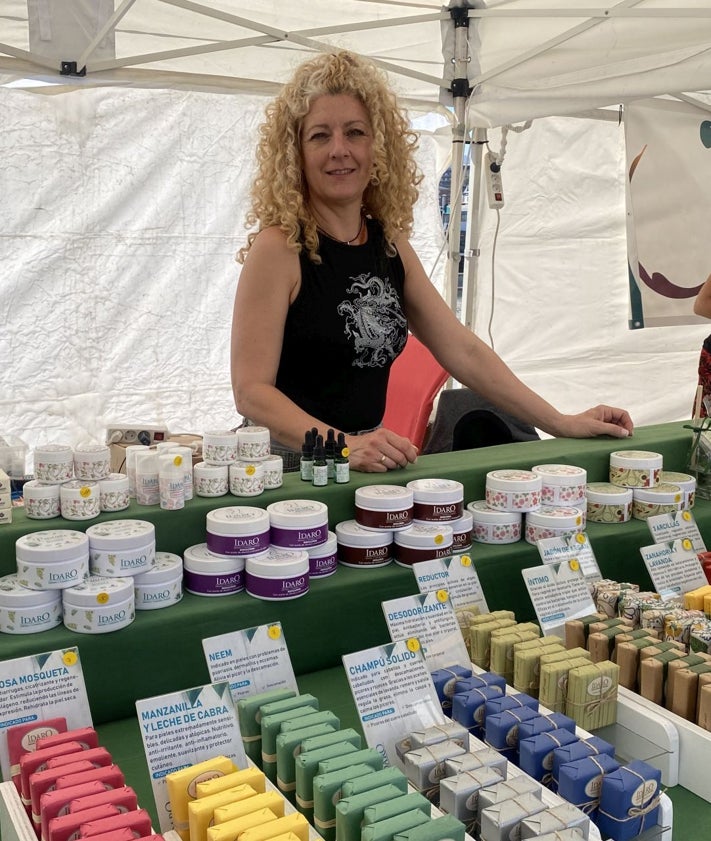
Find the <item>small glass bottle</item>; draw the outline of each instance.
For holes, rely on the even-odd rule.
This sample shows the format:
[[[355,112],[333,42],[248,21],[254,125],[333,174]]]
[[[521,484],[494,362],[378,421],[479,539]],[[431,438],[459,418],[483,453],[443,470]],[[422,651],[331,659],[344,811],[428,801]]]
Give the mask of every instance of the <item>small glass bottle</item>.
[[[333,427],[327,430],[327,437],[324,445],[327,468],[328,479],[330,480],[334,479],[335,473],[336,442],[335,433]]]
[[[313,481],[314,451],[314,436],[312,430],[307,429],[302,447],[300,463],[300,474],[301,480],[311,482]]]
[[[349,449],[346,444],[344,433],[339,431],[335,454],[334,477],[336,483],[348,483],[350,478],[349,458]]]
[[[326,486],[328,483],[328,472],[325,454],[323,439],[322,435],[316,435],[316,443],[314,447],[313,468],[313,486]]]

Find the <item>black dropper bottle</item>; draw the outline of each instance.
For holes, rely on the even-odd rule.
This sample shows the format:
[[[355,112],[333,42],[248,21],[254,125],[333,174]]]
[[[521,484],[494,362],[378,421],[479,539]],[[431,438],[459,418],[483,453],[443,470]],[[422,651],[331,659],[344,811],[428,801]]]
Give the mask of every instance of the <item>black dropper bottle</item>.
[[[301,451],[300,468],[300,476],[303,481],[313,482],[314,450],[314,435],[312,430],[307,430],[305,434],[304,440]]]
[[[335,475],[336,440],[333,427],[327,430],[327,437],[324,445],[327,468],[327,472],[329,480],[333,479]]]
[[[350,478],[349,474],[350,470],[349,465],[349,450],[346,444],[344,433],[339,432],[336,446],[336,450],[334,472],[335,483],[348,483]]]
[[[316,442],[313,453],[313,486],[326,486],[328,482],[327,466],[326,461],[323,438],[320,434],[316,436]]]

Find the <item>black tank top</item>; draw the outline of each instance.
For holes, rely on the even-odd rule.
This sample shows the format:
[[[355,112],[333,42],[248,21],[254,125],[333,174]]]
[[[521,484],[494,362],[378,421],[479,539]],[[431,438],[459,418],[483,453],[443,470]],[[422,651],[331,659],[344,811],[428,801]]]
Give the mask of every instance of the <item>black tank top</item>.
[[[368,219],[368,240],[364,245],[350,246],[321,235],[319,242],[320,265],[314,264],[303,251],[300,256],[301,288],[287,315],[276,386],[299,406],[332,427],[349,432],[370,429],[380,424],[383,416],[390,367],[403,348],[407,338],[407,321],[404,311],[404,268],[399,255],[391,258],[386,255],[382,230],[377,222]]]

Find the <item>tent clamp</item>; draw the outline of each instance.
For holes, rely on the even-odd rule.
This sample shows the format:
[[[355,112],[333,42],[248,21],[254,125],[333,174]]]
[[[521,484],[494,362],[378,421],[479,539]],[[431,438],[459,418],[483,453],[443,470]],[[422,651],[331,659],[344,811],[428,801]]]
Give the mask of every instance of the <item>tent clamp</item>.
[[[78,76],[82,77],[86,75],[86,66],[83,66],[79,71],[76,61],[61,61],[60,66],[60,75],[67,76]]]
[[[472,93],[472,88],[469,84],[468,79],[465,77],[453,79],[449,89],[454,97],[462,97],[466,98]]]
[[[455,28],[468,27],[469,25],[468,7],[464,6],[465,7],[456,7],[449,9],[450,15],[454,23]]]

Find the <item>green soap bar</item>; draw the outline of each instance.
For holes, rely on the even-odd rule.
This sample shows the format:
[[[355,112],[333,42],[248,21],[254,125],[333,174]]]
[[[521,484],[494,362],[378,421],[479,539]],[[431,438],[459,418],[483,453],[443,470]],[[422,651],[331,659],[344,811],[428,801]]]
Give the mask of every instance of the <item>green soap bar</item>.
[[[323,774],[319,774],[313,779],[314,797],[314,815],[313,826],[325,841],[335,841],[335,824],[336,820],[335,803],[338,799],[342,784],[347,780],[373,773],[372,766],[364,764],[357,764]]]
[[[296,696],[296,691],[289,689],[276,689],[255,694],[238,700],[237,709],[241,735],[243,739],[261,738],[261,731],[260,722],[258,717],[261,706],[267,703],[285,699]]]
[[[335,833],[338,841],[360,841],[361,829],[366,808],[374,805],[393,801],[404,796],[399,788],[391,784],[379,786],[349,797],[342,796],[336,805],[336,816]]]
[[[295,804],[298,810],[311,822],[313,815],[313,780],[319,771],[319,763],[323,760],[354,752],[359,749],[349,742],[339,742],[320,748],[312,750],[304,750],[304,742],[302,742],[302,751],[295,759]],[[309,738],[308,742],[315,741]]]
[[[276,783],[281,793],[295,797],[295,760],[300,750],[300,746],[303,739],[337,730],[339,726],[339,719],[331,713],[331,721],[326,719],[307,727],[292,729],[287,732],[282,732],[277,736],[276,747]]]
[[[345,728],[337,730],[333,733],[318,737],[314,737],[304,741],[301,748],[302,752],[313,750],[317,750],[323,747],[329,746],[337,742],[348,742],[353,745],[356,749],[360,749],[362,740],[360,734],[352,728]]]
[[[407,793],[409,789],[409,785],[406,775],[398,768],[394,766],[389,766],[379,771],[376,771],[369,775],[348,780],[343,784],[342,791],[342,797],[349,797],[383,785],[394,785],[403,793]]]
[[[299,707],[308,706],[318,711],[319,707],[319,699],[310,693],[304,693],[263,704],[258,711],[257,718],[260,722],[263,717],[284,712]]]
[[[278,751],[279,736],[297,729],[302,729],[317,724],[325,722],[335,725],[336,732],[340,727],[340,719],[331,710],[324,710],[322,711],[314,711],[306,716],[284,721],[281,726],[280,733],[277,737],[277,749]]]
[[[393,841],[395,833],[401,833],[425,823],[429,823],[431,818],[418,809],[410,810],[372,824],[363,825],[361,832],[361,841]]]
[[[320,768],[319,772],[324,774],[341,769],[348,765],[365,763],[370,766],[374,771],[379,771],[383,769],[384,761],[382,754],[377,750],[372,748],[365,748],[354,753],[331,759],[327,759],[320,763]]]
[[[364,812],[363,819],[364,824],[370,824],[378,822],[414,809],[419,809],[429,818],[431,815],[431,802],[419,792],[413,792],[401,795],[389,801],[372,805],[367,807]]]
[[[267,716],[263,716],[261,720],[262,752],[262,758],[264,762],[272,763],[276,763],[276,738],[281,731],[281,727],[284,722],[297,718],[313,714],[316,710],[314,707],[306,705],[297,707]]]
[[[413,828],[394,835],[393,841],[444,841],[444,839],[451,839],[451,841],[465,841],[465,827],[462,822],[450,815],[441,815]]]

